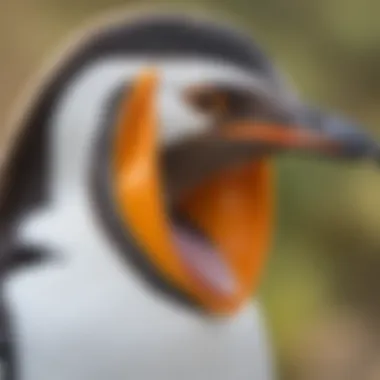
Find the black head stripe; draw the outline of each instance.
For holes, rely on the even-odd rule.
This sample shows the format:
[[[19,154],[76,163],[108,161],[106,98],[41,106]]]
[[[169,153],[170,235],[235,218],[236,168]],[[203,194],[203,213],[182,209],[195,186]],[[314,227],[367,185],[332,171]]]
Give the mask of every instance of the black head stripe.
[[[120,23],[96,33],[89,42],[83,55],[92,59],[102,58],[108,55],[124,55],[179,56],[184,57],[188,56],[221,60],[244,68],[249,71],[254,70],[268,76],[274,72],[270,62],[260,49],[246,36],[234,30],[209,22],[200,21],[191,17],[181,16],[146,16],[129,23]]]
[[[174,16],[146,16],[126,22],[121,21],[95,30],[87,38],[56,72],[46,85],[20,128],[21,133],[6,161],[3,175],[4,185],[0,200],[0,234],[30,209],[35,207],[46,199],[46,176],[48,161],[46,146],[48,142],[48,123],[53,108],[64,89],[79,70],[95,60],[120,55],[127,57],[148,54],[154,56],[196,56],[220,59],[257,72],[261,72],[264,77],[270,78],[273,70],[268,60],[258,47],[247,37],[225,27],[184,16]]]

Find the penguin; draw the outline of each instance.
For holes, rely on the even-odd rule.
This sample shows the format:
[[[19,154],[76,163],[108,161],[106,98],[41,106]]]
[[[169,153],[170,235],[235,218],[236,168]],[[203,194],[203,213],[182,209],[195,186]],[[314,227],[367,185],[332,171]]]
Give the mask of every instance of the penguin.
[[[257,297],[257,289],[263,274],[273,228],[274,201],[273,156],[285,153],[349,159],[378,156],[378,144],[356,126],[303,104],[256,42],[245,32],[226,23],[193,15],[150,12],[133,17],[121,16],[90,29],[80,39],[79,43],[61,58],[30,100],[2,165],[0,209],[0,355],[3,380],[275,380],[276,376],[269,336]]]

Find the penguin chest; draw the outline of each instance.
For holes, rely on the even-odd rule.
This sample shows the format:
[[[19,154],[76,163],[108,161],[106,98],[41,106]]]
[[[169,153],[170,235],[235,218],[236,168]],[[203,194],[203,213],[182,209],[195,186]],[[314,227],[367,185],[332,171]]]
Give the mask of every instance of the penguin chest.
[[[176,305],[166,304],[158,296],[146,297],[144,288],[132,292],[130,287],[114,281],[112,285],[100,274],[84,287],[83,276],[76,279],[74,275],[66,281],[63,274],[55,273],[56,280],[52,281],[46,273],[45,283],[40,279],[38,284],[30,282],[18,299],[14,296],[11,304],[12,324],[17,364],[21,380],[142,380],[147,379],[178,380],[206,380],[211,379],[230,380],[267,379],[268,363],[265,339],[256,309],[250,307],[233,320],[216,322],[192,315],[188,310],[179,309]]]
[[[152,291],[126,263],[108,240],[104,238],[98,227],[76,204],[65,211],[56,210],[34,216],[20,231],[20,239],[31,244],[42,245],[52,252],[52,258],[37,266],[24,269],[10,276],[5,283],[3,291],[11,317],[11,324],[18,380],[211,380],[236,380],[269,379],[269,365],[266,341],[257,308],[252,305],[232,319],[223,321],[208,320],[174,304]]]

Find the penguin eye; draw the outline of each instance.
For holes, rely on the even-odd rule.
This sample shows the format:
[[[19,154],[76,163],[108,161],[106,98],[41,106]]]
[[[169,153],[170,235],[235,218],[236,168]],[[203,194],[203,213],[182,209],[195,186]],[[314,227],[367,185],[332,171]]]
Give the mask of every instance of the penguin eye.
[[[233,114],[236,109],[237,104],[235,99],[232,94],[226,91],[220,89],[208,88],[195,88],[197,89],[192,89],[186,93],[186,98],[189,103],[198,111],[207,114],[219,117],[227,116]]]

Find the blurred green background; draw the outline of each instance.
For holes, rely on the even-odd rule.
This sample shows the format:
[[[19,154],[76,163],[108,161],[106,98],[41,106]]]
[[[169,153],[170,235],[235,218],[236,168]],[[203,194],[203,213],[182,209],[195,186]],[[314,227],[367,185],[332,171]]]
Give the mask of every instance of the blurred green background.
[[[261,292],[282,380],[380,380],[380,173],[368,164],[350,165],[287,158],[279,160],[277,233]],[[344,113],[361,121],[364,126],[380,137],[380,21],[380,0],[226,0],[210,1],[204,0],[192,3],[192,7],[218,12],[245,26],[286,73],[305,100]],[[66,39],[68,33],[81,26],[91,17],[117,6],[142,3],[114,0],[0,0],[0,120],[2,141],[6,141],[6,121],[10,107],[34,73],[57,46]],[[165,4],[190,5],[190,0],[165,2]]]

